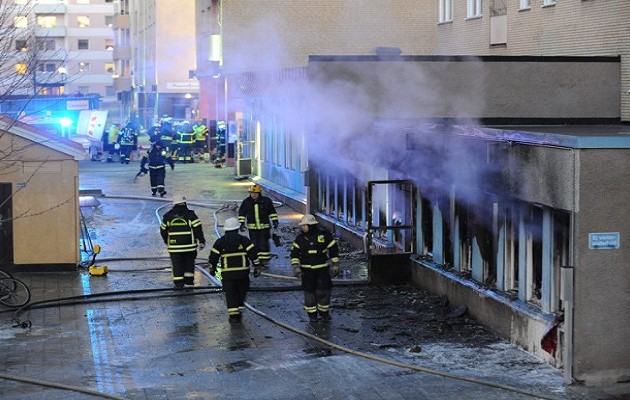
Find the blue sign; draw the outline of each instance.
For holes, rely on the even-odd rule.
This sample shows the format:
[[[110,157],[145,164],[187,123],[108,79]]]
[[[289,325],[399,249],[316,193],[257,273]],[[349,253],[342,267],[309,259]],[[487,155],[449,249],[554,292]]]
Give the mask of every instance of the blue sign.
[[[608,232],[606,233],[589,233],[589,249],[616,249],[620,248],[620,232]]]

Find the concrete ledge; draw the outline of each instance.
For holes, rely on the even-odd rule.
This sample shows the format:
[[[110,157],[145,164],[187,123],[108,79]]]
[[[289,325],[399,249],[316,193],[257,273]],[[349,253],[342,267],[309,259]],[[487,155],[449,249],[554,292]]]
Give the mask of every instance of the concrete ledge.
[[[491,329],[501,336],[557,367],[561,359],[561,344],[558,345],[558,352],[555,359],[541,348],[540,341],[544,334],[555,319],[555,315],[542,312],[536,308],[519,300],[512,300],[493,291],[481,287],[474,282],[462,278],[451,272],[442,270],[425,260],[411,258],[411,264],[412,281],[415,286],[432,293],[447,297],[451,307],[466,306],[468,314],[473,318]]]

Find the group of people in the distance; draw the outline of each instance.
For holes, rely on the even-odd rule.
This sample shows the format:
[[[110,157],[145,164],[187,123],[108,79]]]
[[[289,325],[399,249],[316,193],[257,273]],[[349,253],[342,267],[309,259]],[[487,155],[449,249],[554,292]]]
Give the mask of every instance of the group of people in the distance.
[[[220,270],[220,278],[225,297],[230,322],[239,322],[245,307],[246,296],[250,286],[249,276],[253,265],[253,277],[259,277],[263,268],[267,267],[271,256],[269,241],[271,237],[271,229],[278,229],[278,215],[271,199],[262,195],[262,188],[255,184],[249,187],[249,195],[241,204],[238,211],[238,217],[227,218],[224,223],[224,235],[217,239],[209,253],[209,273],[217,278]],[[311,214],[305,214],[300,221],[301,233],[297,235],[291,247],[290,256],[293,273],[301,282],[304,293],[304,308],[311,322],[321,321],[330,321],[330,304],[332,284],[331,278],[339,274],[339,251],[337,243],[331,232],[319,228],[317,219]],[[186,197],[174,197],[172,209],[164,214],[160,227],[161,236],[168,249],[172,264],[173,281],[176,288],[181,289],[194,284],[194,270],[197,253],[205,247],[206,242],[201,222],[195,212],[188,207]],[[239,232],[246,230],[250,233],[248,238]]]

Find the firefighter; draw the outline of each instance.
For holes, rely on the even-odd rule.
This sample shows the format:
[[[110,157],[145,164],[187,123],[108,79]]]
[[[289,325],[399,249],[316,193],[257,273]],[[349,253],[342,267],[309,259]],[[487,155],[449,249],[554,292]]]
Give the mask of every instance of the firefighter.
[[[167,193],[165,189],[165,165],[169,164],[172,170],[174,170],[174,163],[169,154],[163,147],[161,142],[157,141],[152,147],[143,157],[141,161],[140,173],[146,174],[149,171],[152,196],[156,196],[156,192],[162,197]],[[148,164],[148,169],[144,167]]]
[[[271,227],[276,230],[279,222],[277,212],[270,198],[262,195],[262,189],[258,184],[254,184],[249,187],[248,191],[250,195],[242,201],[238,213],[238,219],[241,225],[241,231],[244,231],[246,227],[249,231],[249,237],[256,247],[258,252],[258,257],[263,267],[267,267],[271,257],[270,249]]]
[[[162,144],[166,151],[173,155],[176,154],[176,150],[171,148],[173,137],[175,133],[173,127],[173,122],[172,118],[166,116],[161,119],[160,125],[160,140]]]
[[[172,275],[175,288],[180,289],[187,285],[194,285],[194,269],[197,253],[197,249],[202,250],[205,246],[205,240],[201,222],[194,211],[187,207],[186,198],[182,196],[176,196],[173,200],[173,208],[164,214],[160,227],[160,233],[163,240],[167,247],[172,263]]]
[[[190,163],[194,162],[192,155],[193,151],[193,147],[195,142],[195,135],[194,131],[192,127],[189,123],[185,123],[181,125],[181,130],[178,131],[179,136],[178,147],[178,159],[180,163]]]
[[[118,144],[118,140],[120,132],[120,128],[118,123],[113,123],[110,127],[106,134],[105,132],[102,137],[103,147],[103,151],[108,153],[106,160],[103,160],[103,162],[113,162],[113,155],[118,152],[119,145]]]
[[[337,276],[339,272],[339,249],[336,241],[331,233],[318,227],[318,222],[312,214],[305,214],[299,223],[302,231],[296,238],[292,245],[290,257],[294,275],[301,280],[304,297],[304,308],[311,322],[318,322],[318,313],[323,321],[330,321],[330,303],[332,284],[331,276]]]
[[[193,128],[195,139],[194,146],[196,155],[201,162],[202,156],[208,152],[207,138],[209,131],[206,125],[202,123],[194,123]]]
[[[121,132],[119,136],[120,152],[120,164],[129,164],[132,151],[137,148],[138,135],[132,123],[130,121]]]
[[[253,276],[258,277],[261,271],[257,253],[254,244],[246,237],[238,233],[240,224],[237,218],[232,217],[225,220],[224,226],[225,234],[216,241],[212,247],[209,257],[209,273],[215,277],[219,265],[221,269],[222,286],[225,296],[228,313],[229,322],[240,322],[245,305],[246,296],[250,286],[249,274],[250,270],[250,262],[254,265]]]

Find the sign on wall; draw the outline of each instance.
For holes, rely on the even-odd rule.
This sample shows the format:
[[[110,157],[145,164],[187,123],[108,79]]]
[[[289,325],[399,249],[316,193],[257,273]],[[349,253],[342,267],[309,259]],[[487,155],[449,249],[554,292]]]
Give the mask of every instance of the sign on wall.
[[[620,232],[606,232],[604,233],[589,233],[589,249],[616,249],[620,248]]]

